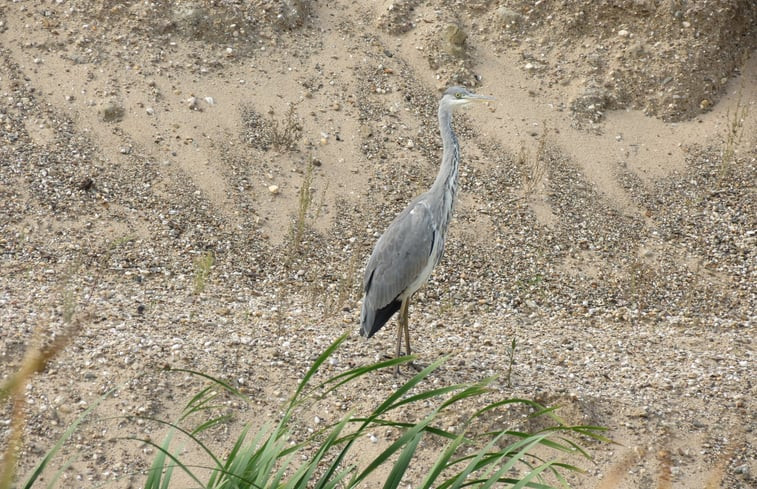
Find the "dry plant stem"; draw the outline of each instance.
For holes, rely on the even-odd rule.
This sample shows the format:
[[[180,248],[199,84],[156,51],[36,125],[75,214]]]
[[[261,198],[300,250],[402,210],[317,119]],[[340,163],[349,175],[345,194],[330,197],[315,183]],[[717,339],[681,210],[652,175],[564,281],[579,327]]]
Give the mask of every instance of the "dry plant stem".
[[[0,388],[0,398],[4,399],[8,396],[12,403],[10,433],[7,445],[2,457],[4,462],[0,472],[0,489],[10,489],[15,473],[19,451],[22,445],[23,430],[26,422],[26,400],[24,395],[26,386],[31,377],[36,373],[42,372],[50,361],[61,352],[71,339],[77,334],[80,322],[76,321],[70,325],[47,347],[30,349],[26,353],[19,370],[6,381]]]

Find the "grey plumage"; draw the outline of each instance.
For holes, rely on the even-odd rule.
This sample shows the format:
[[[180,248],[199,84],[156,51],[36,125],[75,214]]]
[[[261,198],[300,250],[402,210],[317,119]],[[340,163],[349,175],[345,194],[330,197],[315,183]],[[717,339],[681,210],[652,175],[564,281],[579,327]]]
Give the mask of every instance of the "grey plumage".
[[[361,316],[361,335],[370,338],[387,322],[396,311],[400,310],[396,356],[400,355],[403,331],[408,353],[410,355],[409,334],[407,323],[407,309],[411,297],[428,279],[432,271],[443,255],[445,238],[456,199],[460,158],[458,141],[452,127],[452,114],[455,109],[472,101],[490,100],[492,98],[474,94],[461,87],[451,87],[445,91],[439,105],[438,116],[443,148],[441,165],[434,183],[429,190],[416,198],[395,218],[377,242],[366,267],[364,279],[364,295]]]

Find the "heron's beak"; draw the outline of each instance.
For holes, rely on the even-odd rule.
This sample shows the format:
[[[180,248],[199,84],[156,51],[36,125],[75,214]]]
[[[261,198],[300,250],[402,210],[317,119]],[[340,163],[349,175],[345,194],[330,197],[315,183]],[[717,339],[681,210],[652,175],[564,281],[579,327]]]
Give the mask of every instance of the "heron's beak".
[[[493,97],[484,95],[475,94],[471,94],[466,97],[466,99],[472,102],[479,102],[492,101],[497,100]]]

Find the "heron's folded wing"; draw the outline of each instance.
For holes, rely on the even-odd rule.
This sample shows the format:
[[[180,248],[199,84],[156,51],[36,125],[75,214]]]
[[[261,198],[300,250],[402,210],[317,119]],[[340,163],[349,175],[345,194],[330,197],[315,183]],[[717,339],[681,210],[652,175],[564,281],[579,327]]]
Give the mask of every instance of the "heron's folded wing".
[[[416,201],[403,211],[390,225],[377,242],[367,266],[364,281],[365,293],[375,307],[381,308],[393,301],[415,281],[432,259],[431,254],[436,231],[429,209],[422,201]]]

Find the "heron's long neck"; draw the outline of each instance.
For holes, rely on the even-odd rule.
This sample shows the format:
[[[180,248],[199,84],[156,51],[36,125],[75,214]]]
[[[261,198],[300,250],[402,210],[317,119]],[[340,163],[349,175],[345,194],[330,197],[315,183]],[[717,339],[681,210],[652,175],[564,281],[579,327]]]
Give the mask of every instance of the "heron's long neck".
[[[459,154],[459,145],[452,128],[452,115],[450,110],[440,107],[438,116],[441,135],[443,143],[443,153],[440,169],[432,188],[432,193],[439,196],[440,207],[438,214],[440,218],[439,226],[444,234],[451,218],[456,198],[458,182]]]

